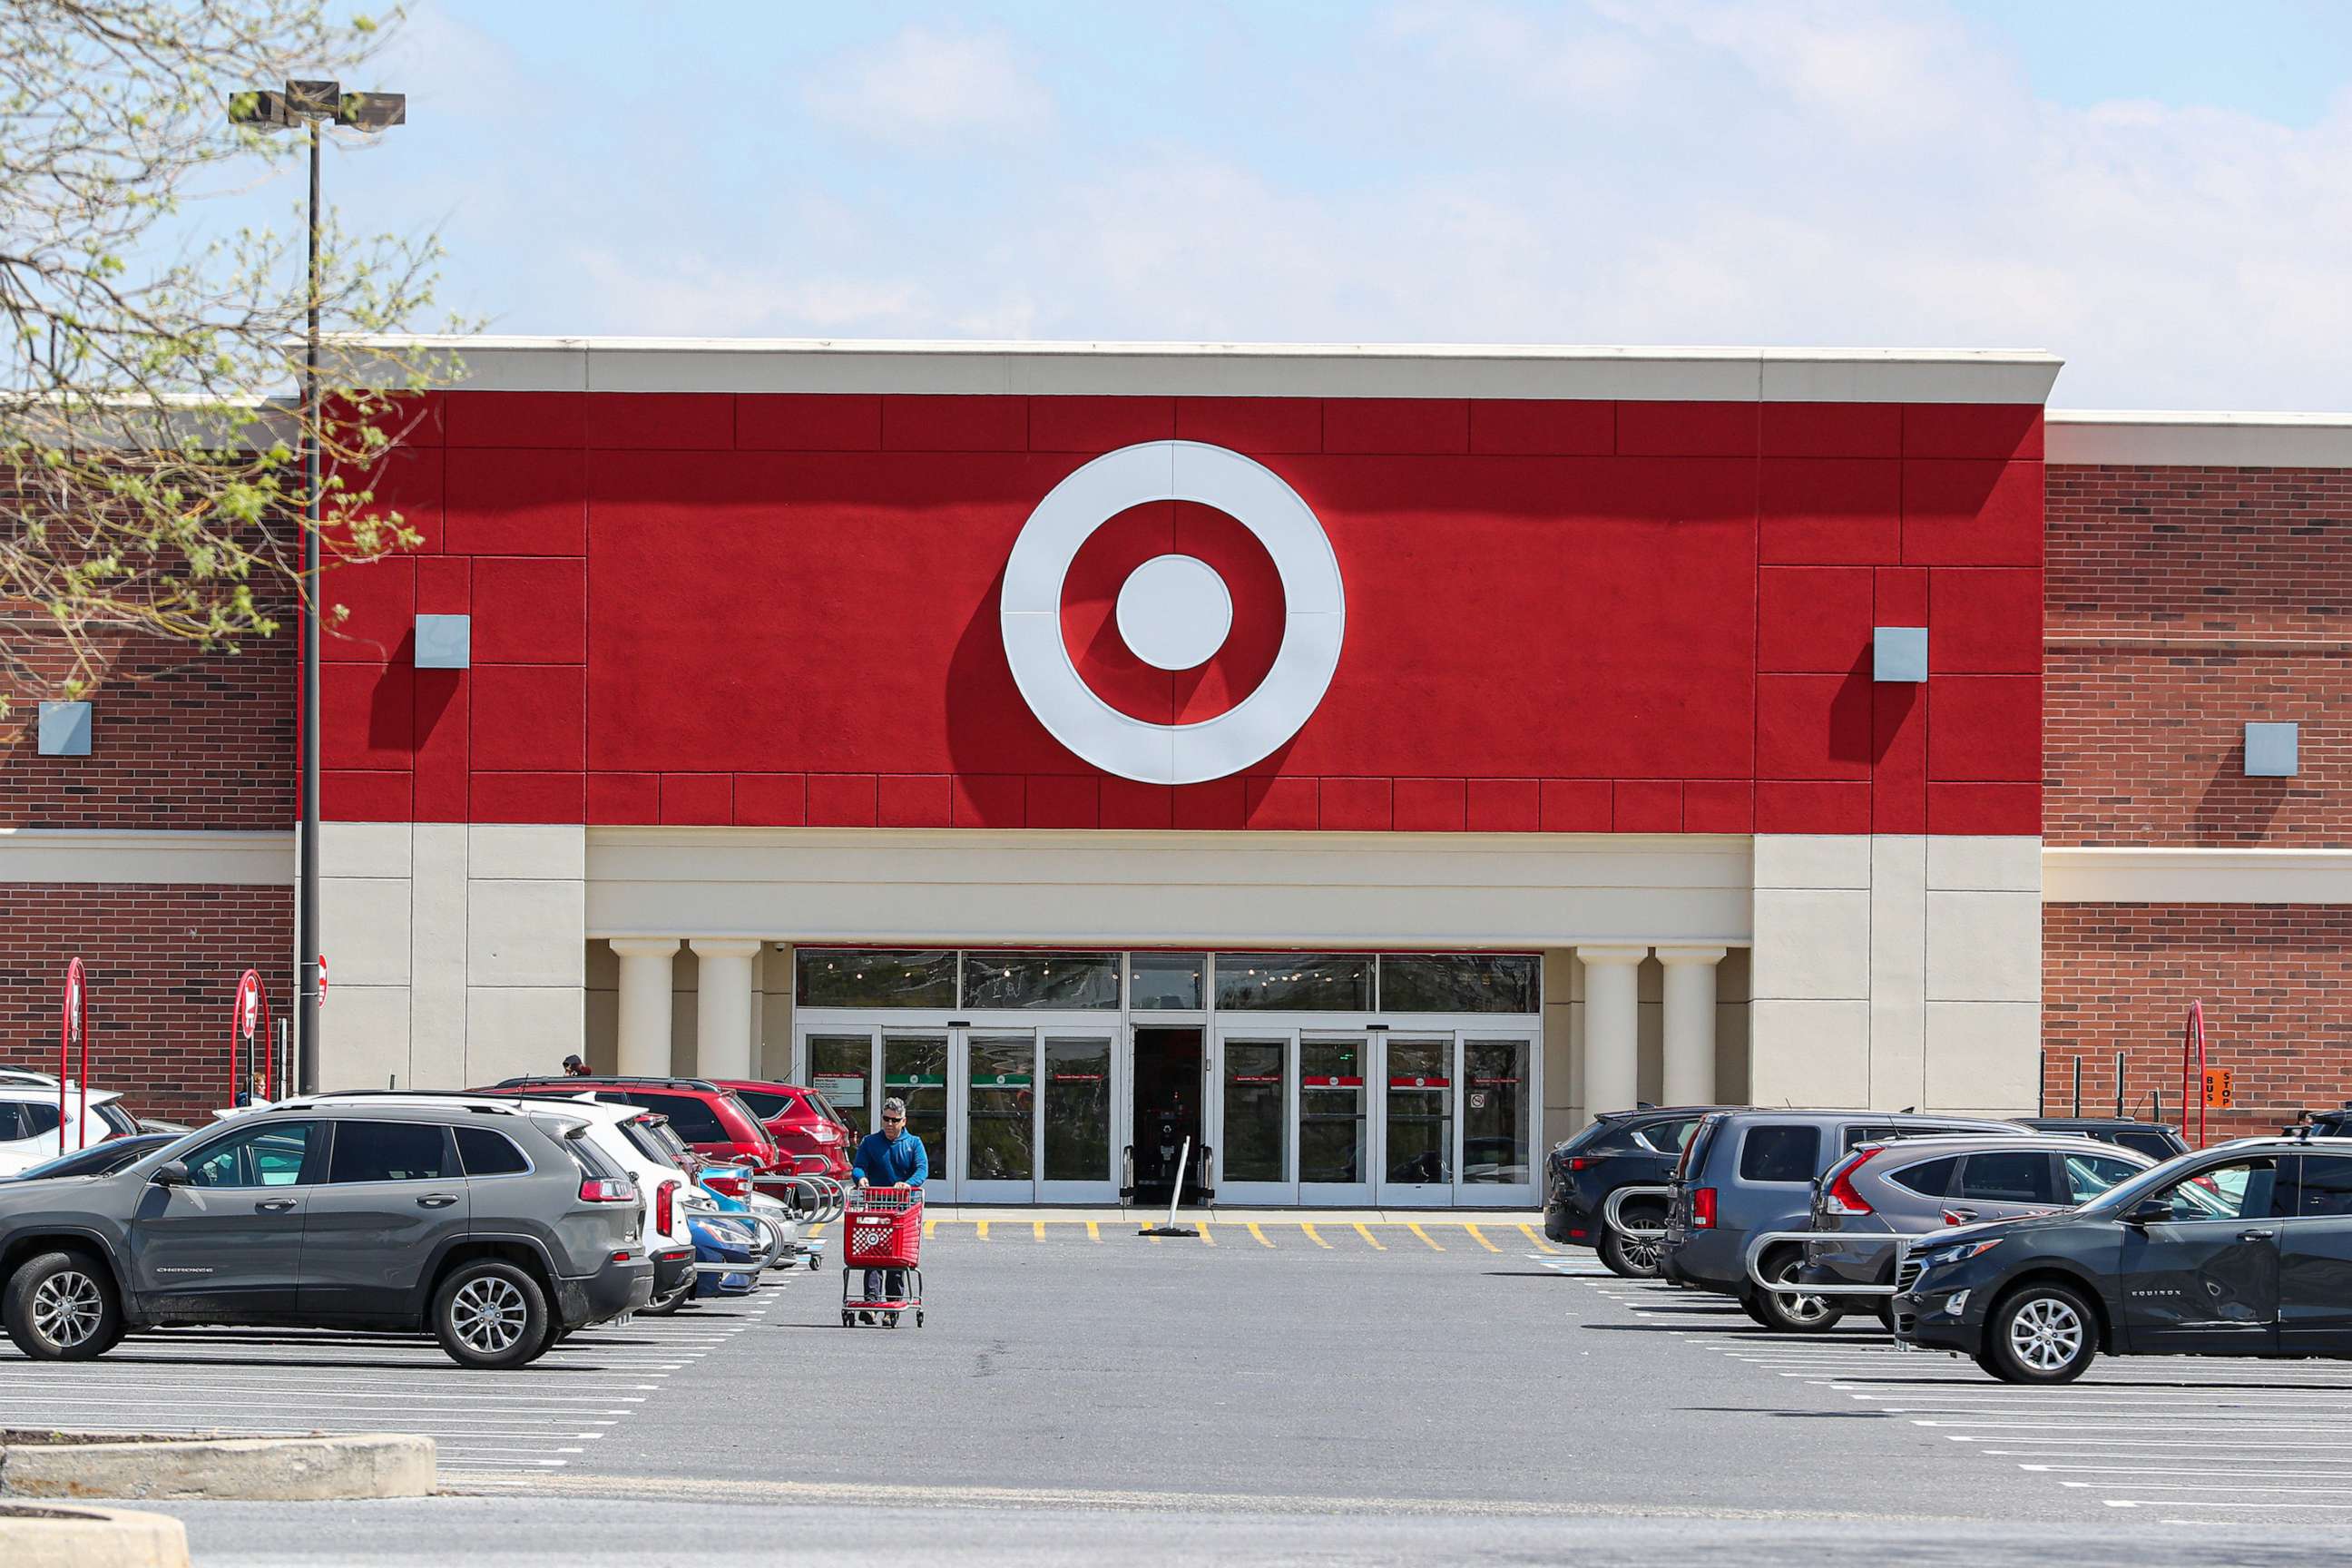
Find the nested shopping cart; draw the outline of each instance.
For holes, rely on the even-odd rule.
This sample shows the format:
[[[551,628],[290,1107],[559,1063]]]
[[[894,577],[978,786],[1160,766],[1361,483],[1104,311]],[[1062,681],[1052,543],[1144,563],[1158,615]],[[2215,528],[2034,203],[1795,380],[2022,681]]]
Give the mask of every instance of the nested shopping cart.
[[[903,1185],[856,1188],[846,1194],[842,1318],[844,1327],[856,1325],[861,1314],[873,1313],[887,1327],[897,1327],[901,1313],[911,1310],[918,1327],[923,1324],[922,1283],[919,1264],[922,1226],[922,1194],[919,1188]],[[866,1296],[864,1282],[868,1270],[882,1270],[883,1292],[879,1298]],[[908,1288],[894,1293],[890,1288],[894,1277]]]

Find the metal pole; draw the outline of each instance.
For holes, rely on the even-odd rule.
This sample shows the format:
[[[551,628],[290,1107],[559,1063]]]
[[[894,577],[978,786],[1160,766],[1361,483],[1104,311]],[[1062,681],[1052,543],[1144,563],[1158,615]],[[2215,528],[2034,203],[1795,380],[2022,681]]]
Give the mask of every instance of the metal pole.
[[[2082,1059],[2078,1054],[2073,1058],[2072,1116],[2080,1119],[2082,1112]]]
[[[2126,1114],[2125,1076],[2125,1052],[2118,1048],[2114,1056],[2115,1116],[2120,1121]]]
[[[316,986],[316,964],[320,948],[320,642],[317,611],[320,568],[320,528],[322,504],[320,372],[320,361],[321,135],[316,117],[306,119],[309,136],[309,234],[306,362],[304,376],[306,520],[302,547],[300,766],[300,822],[298,870],[296,1023],[296,1089],[314,1093],[319,1084],[320,1015]]]

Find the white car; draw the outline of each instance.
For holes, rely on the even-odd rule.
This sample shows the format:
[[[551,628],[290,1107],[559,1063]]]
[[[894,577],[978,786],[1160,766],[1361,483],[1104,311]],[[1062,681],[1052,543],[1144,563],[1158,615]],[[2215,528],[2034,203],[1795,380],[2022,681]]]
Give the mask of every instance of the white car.
[[[85,1097],[79,1086],[64,1086],[64,1112],[61,1119],[58,1080],[17,1068],[0,1080],[0,1176],[12,1175],[58,1155],[120,1135],[140,1131],[138,1121],[118,1104],[120,1094],[94,1089],[87,1094],[87,1121],[83,1121]]]

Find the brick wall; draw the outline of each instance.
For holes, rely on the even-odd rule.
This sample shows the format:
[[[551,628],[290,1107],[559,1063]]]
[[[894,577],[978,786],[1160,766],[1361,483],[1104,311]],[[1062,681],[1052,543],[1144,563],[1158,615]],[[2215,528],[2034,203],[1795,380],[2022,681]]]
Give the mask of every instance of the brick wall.
[[[2344,787],[2352,756],[2352,470],[2051,466],[2046,478],[2045,837],[2051,844],[2352,846],[2352,792]],[[2301,725],[2302,771],[2295,779],[2245,779],[2242,771],[2242,725],[2249,721],[2295,721]]]
[[[282,1008],[292,947],[292,900],[283,888],[0,883],[0,1063],[56,1071],[64,972],[68,959],[79,952],[88,968],[92,1087],[123,1091],[133,1112],[200,1125],[225,1100],[228,1026],[236,977],[247,965],[259,969],[270,988],[272,1010]]]
[[[2203,1002],[2210,1064],[2234,1071],[2237,1109],[2208,1113],[2216,1135],[2274,1131],[2303,1110],[2332,1107],[2352,1096],[2352,906],[2052,904],[2044,908],[2044,1085],[2052,1114],[2069,1112],[2074,1059],[2082,1058],[2084,1113],[2107,1114],[2114,1104],[2114,1051],[2124,1049],[2126,1110],[2145,1114],[2153,1090],[2161,1092],[2168,1120],[2179,1117],[2182,1026],[2191,1001]]]

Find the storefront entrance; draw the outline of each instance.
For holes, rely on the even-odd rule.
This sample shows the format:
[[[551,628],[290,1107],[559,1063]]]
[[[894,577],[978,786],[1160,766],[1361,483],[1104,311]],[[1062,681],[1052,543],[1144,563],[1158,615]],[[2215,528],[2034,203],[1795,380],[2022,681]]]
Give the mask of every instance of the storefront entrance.
[[[1202,1186],[1204,1070],[1204,1031],[1200,1027],[1134,1026],[1133,1031],[1131,1116],[1134,1202],[1145,1206],[1167,1204],[1181,1160],[1185,1204],[1198,1201]]]

